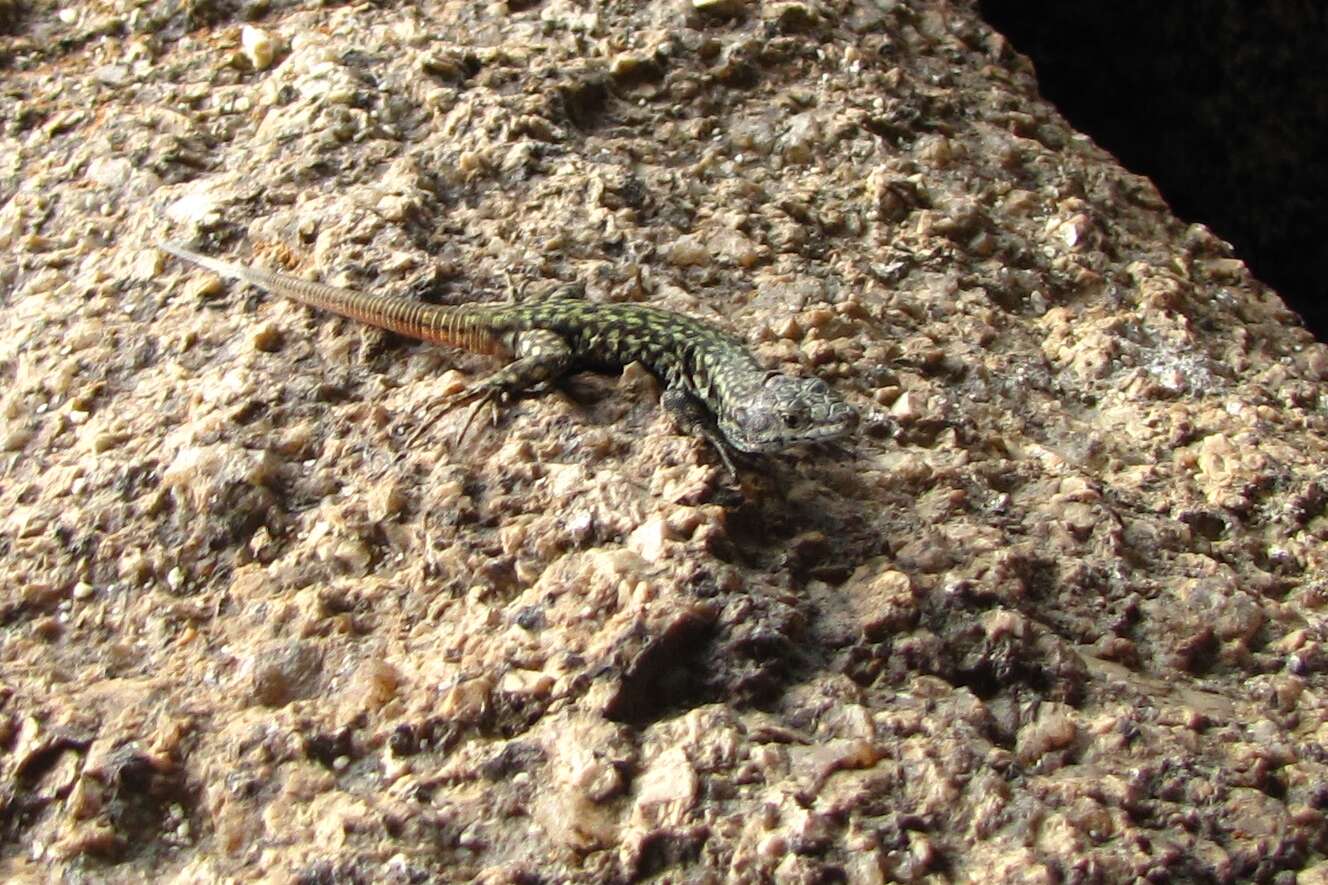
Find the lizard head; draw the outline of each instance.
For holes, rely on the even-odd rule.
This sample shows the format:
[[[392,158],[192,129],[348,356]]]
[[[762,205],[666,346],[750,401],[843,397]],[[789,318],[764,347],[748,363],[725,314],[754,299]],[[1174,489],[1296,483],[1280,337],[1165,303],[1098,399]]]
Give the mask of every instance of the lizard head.
[[[734,448],[747,453],[768,453],[793,445],[831,440],[845,435],[857,425],[857,415],[852,407],[838,398],[825,382],[817,378],[799,378],[771,372],[756,390],[719,418],[719,429]]]

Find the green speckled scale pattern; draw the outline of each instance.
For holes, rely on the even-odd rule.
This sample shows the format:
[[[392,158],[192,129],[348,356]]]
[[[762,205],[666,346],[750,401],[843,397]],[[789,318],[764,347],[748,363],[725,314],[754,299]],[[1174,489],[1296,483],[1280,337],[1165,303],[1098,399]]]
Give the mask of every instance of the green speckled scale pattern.
[[[633,304],[599,304],[563,299],[532,304],[494,307],[478,306],[465,310],[485,311],[487,325],[499,334],[541,329],[556,332],[568,343],[577,364],[590,368],[612,368],[639,361],[657,375],[668,387],[682,386],[703,402],[715,416],[727,414],[726,403],[754,393],[767,375],[741,340],[706,322],[655,307]]]

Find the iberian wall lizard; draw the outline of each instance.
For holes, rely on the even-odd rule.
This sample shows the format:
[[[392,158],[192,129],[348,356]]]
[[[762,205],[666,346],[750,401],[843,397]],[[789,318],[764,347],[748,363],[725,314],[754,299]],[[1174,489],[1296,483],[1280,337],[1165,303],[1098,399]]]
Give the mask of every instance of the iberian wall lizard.
[[[742,340],[707,322],[653,306],[621,303],[593,303],[563,297],[528,303],[482,303],[454,306],[434,305],[392,295],[360,293],[205,256],[176,243],[162,243],[161,249],[215,272],[292,299],[407,336],[507,358],[512,361],[446,404],[448,408],[473,400],[476,409],[578,370],[616,368],[638,360],[665,384],[660,402],[684,430],[702,435],[714,444],[730,473],[735,472],[726,447],[745,453],[769,453],[797,444],[829,441],[847,434],[856,424],[857,414],[820,379],[795,377],[763,368]]]

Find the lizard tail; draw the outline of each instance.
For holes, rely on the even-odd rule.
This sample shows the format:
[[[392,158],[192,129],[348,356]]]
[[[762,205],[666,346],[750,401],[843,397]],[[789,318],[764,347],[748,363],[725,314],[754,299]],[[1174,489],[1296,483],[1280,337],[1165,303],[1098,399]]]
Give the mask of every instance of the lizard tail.
[[[488,329],[479,306],[463,308],[428,304],[396,296],[362,293],[209,257],[169,240],[158,245],[162,250],[203,267],[221,276],[242,281],[301,303],[418,339],[464,348],[473,352],[493,354],[504,350],[496,335]]]

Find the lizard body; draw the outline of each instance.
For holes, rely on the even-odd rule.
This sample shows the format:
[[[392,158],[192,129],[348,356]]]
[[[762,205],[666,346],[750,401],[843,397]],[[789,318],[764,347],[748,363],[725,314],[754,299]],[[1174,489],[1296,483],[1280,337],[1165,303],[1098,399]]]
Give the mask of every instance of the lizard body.
[[[605,369],[639,361],[664,382],[663,405],[685,429],[699,433],[715,444],[727,467],[733,470],[725,445],[746,453],[769,453],[796,444],[831,440],[845,435],[856,423],[856,413],[820,380],[799,378],[763,369],[741,340],[710,323],[656,307],[634,304],[600,304],[564,298],[517,304],[484,303],[454,306],[433,305],[397,296],[356,292],[209,257],[174,243],[162,243],[161,249],[226,277],[237,279],[300,302],[414,338],[507,358],[513,361],[467,390],[459,401],[475,400],[479,406],[550,381],[579,368]]]

